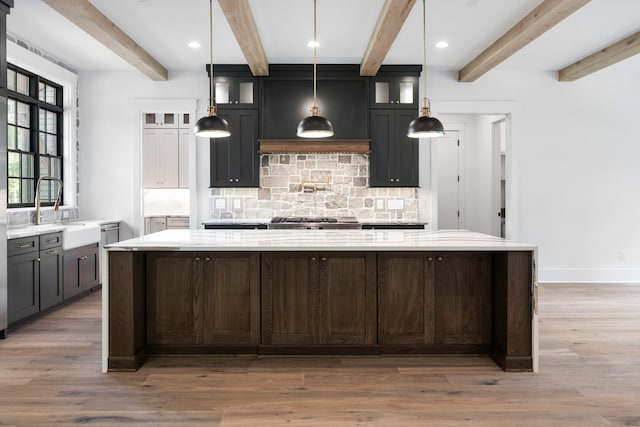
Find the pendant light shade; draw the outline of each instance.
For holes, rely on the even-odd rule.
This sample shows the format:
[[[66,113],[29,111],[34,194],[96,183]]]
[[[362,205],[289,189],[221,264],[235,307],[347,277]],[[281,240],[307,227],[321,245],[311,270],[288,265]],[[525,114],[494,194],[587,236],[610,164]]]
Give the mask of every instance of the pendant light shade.
[[[426,95],[426,0],[423,0],[423,58],[424,62],[423,73],[423,84],[424,98],[420,116],[409,123],[407,136],[411,138],[430,138],[444,136],[444,128],[442,123],[436,118],[430,116],[430,102]]]
[[[317,44],[316,11],[316,6],[317,0],[314,0],[314,42],[313,46],[314,52],[313,77],[313,88],[314,92],[313,97],[314,103],[311,109],[311,115],[304,118],[298,125],[296,134],[298,137],[309,138],[326,138],[334,135],[332,123],[328,119],[319,115],[319,107],[317,106],[316,85],[316,76],[317,72],[316,57],[317,53],[316,48]]]
[[[223,118],[217,116],[216,111],[214,91],[213,72],[213,5],[212,7],[213,0],[210,0],[210,63],[209,74],[210,98],[209,115],[199,119],[195,125],[194,130],[195,135],[199,137],[212,138],[221,138],[230,136],[229,123]]]
[[[194,130],[196,136],[210,138],[221,138],[230,136],[229,124],[227,120],[216,115],[215,111],[211,112],[210,109],[210,115],[200,118],[195,125]]]

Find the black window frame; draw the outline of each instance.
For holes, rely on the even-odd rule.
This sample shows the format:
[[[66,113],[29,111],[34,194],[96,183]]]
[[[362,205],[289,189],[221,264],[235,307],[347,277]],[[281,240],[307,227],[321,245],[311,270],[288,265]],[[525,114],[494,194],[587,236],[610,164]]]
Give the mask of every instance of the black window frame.
[[[10,203],[9,179],[14,178],[28,179],[21,173],[19,177],[10,176],[7,168],[7,193],[6,198],[7,208],[26,208],[35,206],[36,192],[36,187],[40,174],[40,162],[42,158],[54,158],[59,159],[59,179],[64,182],[64,127],[63,86],[47,79],[35,73],[8,62],[7,69],[29,77],[29,96],[7,88],[7,101],[13,100],[29,105],[30,118],[29,123],[30,134],[29,141],[29,151],[11,149],[7,143],[7,166],[9,166],[9,153],[33,153],[33,186],[31,190],[34,200],[27,202],[22,202],[24,194],[22,189],[20,195],[21,203]],[[40,152],[39,136],[41,132],[45,133],[46,129],[40,129],[40,110],[56,113],[56,155]],[[56,97],[55,104],[50,104],[39,99],[39,90],[40,82],[44,84],[55,89]],[[47,185],[50,199],[41,199],[41,206],[53,206],[55,201],[53,190],[57,188],[58,183],[48,181],[42,181],[41,186]],[[7,133],[9,128],[9,123],[7,123]],[[52,163],[49,159],[50,168]]]

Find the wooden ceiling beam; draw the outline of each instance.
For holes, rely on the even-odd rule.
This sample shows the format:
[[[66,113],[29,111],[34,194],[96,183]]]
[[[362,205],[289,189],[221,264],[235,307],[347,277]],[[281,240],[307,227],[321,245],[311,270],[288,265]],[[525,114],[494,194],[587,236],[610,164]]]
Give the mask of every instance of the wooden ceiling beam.
[[[458,82],[473,82],[551,28],[591,1],[589,0],[545,0],[532,11],[458,72]]]
[[[218,0],[223,11],[237,41],[254,76],[265,76],[269,74],[269,66],[253,17],[250,7],[247,0]]]
[[[640,53],[640,31],[639,31],[591,55],[584,58],[569,66],[559,70],[558,75],[559,81],[568,82],[576,80]]]
[[[153,80],[164,81],[168,79],[168,71],[154,58],[96,8],[89,0],[42,0],[47,4],[80,28]]]
[[[374,31],[371,37],[361,63],[360,72],[361,76],[375,76],[398,34],[411,10],[417,0],[385,0],[382,10],[380,14]]]

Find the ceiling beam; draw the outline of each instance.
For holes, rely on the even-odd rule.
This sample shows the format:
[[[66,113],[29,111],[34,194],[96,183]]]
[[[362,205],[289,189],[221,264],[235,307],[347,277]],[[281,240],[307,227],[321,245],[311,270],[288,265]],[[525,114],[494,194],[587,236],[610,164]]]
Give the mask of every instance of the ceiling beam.
[[[375,76],[410,12],[417,0],[385,0],[383,7],[361,63],[360,72],[361,76]]]
[[[254,76],[265,76],[269,74],[269,65],[266,58],[250,7],[247,0],[219,0],[219,3],[230,25],[236,39]]]
[[[163,81],[168,79],[168,72],[162,65],[102,13],[88,0],[42,0],[51,7],[136,68],[152,80]]]
[[[559,81],[570,82],[586,76],[630,57],[640,53],[640,31],[639,31],[591,55],[584,58],[569,66],[562,69],[558,72]]]
[[[589,2],[591,0],[545,0],[532,11],[458,72],[458,82],[473,82],[506,59]]]

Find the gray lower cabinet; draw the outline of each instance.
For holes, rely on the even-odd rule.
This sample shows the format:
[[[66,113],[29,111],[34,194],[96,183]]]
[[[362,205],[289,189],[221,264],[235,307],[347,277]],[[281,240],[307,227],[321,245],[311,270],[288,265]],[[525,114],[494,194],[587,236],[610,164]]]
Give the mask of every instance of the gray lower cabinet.
[[[8,320],[10,325],[16,323],[53,306],[63,301],[62,276],[62,232],[41,235],[8,240]]]
[[[99,250],[98,243],[89,245],[64,251],[64,298],[67,299],[92,288],[100,283],[99,258]]]

